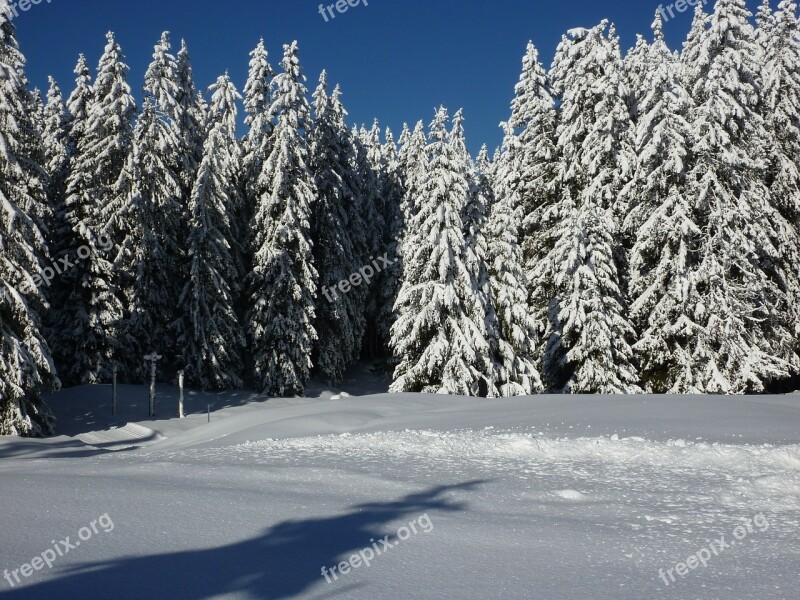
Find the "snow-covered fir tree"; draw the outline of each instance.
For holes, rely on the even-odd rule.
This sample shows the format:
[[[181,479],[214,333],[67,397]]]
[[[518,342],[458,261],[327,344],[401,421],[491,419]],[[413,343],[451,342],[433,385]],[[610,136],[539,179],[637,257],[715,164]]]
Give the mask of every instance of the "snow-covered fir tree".
[[[387,166],[384,158],[378,122],[374,120],[371,130],[362,125],[360,129],[353,127],[353,138],[356,149],[355,154],[357,171],[360,184],[360,194],[363,221],[368,225],[368,254],[362,261],[367,264],[379,256],[383,256],[387,249],[388,243],[387,237],[388,227],[384,189],[387,176]],[[381,306],[380,282],[379,278],[369,285],[368,301],[366,309],[367,329],[365,346],[370,357],[382,356],[386,355],[386,341],[380,333],[385,332],[384,324],[380,322]]]
[[[35,284],[33,276],[39,276],[42,261],[47,257],[47,247],[43,234],[24,208],[45,203],[45,190],[41,175],[44,170],[36,162],[41,156],[41,145],[30,112],[29,94],[23,72],[25,62],[14,33],[14,25],[7,19],[8,1],[0,0],[0,138],[3,150],[0,154],[0,435],[36,436],[53,433],[54,418],[42,398],[42,392],[58,385],[47,344],[42,334],[39,310],[46,305],[40,290]]]
[[[90,100],[84,107],[87,116],[71,161],[66,193],[66,217],[74,236],[74,247],[69,250],[74,257],[80,248],[89,249],[88,255],[62,276],[70,292],[64,304],[57,312],[54,328],[58,333],[53,348],[62,378],[71,383],[93,383],[109,380],[115,362],[123,367],[133,364],[135,359],[128,354],[131,344],[123,336],[124,307],[117,288],[116,273],[113,268],[114,251],[101,243],[111,214],[121,201],[116,185],[131,149],[133,120],[136,108],[127,79],[128,68],[113,34],[108,33],[106,46],[100,61]],[[121,240],[121,229],[115,225],[111,242],[115,247]],[[76,133],[74,126],[71,135]]]
[[[51,222],[47,224],[51,241],[54,236],[54,231],[60,227],[56,224],[64,221],[63,205],[68,163],[68,147],[67,114],[61,91],[54,78],[49,77],[49,85],[44,113],[42,139],[45,161],[44,165],[49,177],[48,191],[49,205],[52,212]]]
[[[707,57],[704,57],[704,52],[708,49],[704,43],[705,35],[708,26],[709,18],[705,12],[702,3],[696,3],[692,24],[686,39],[683,44],[683,49],[681,54],[682,72],[682,76],[684,80],[684,85],[690,92],[698,76],[702,64],[707,61]]]
[[[235,176],[239,169],[236,130],[237,102],[242,98],[226,73],[210,89],[212,95],[207,124],[208,134],[189,206],[189,231],[187,247],[189,262],[188,280],[179,298],[178,347],[182,349],[181,364],[185,367],[187,384],[204,389],[228,389],[241,387],[242,352],[245,344],[244,330],[234,310],[239,284],[234,251],[233,230],[230,221],[237,193]],[[168,191],[174,193],[178,190],[174,184]]]
[[[798,18],[796,1],[782,0],[775,15],[774,26],[766,43],[766,50],[763,68],[762,110],[769,138],[769,162],[766,179],[774,204],[789,223],[794,225],[795,233],[784,236],[780,249],[788,278],[789,305],[794,314],[793,319],[795,326],[793,332],[800,352],[800,22]]]
[[[297,41],[284,46],[283,71],[275,77],[273,102],[270,108],[270,116],[276,120],[273,148],[259,176],[265,183],[266,194],[258,198],[253,226],[255,230],[253,268],[248,277],[249,309],[246,323],[258,386],[265,394],[283,396],[302,395],[312,366],[311,355],[317,335],[314,329],[317,275],[313,262],[310,228],[310,217],[317,190],[309,165],[310,157],[306,134],[310,124],[310,109],[299,61]]]
[[[314,364],[329,381],[340,383],[346,369],[359,358],[366,327],[365,313],[369,282],[362,281],[344,293],[338,286],[340,281],[348,281],[353,274],[360,274],[367,249],[367,231],[360,212],[357,177],[354,169],[353,150],[345,120],[346,113],[340,99],[340,91],[338,85],[332,95],[328,95],[327,76],[324,70],[314,95],[314,122],[310,133],[311,167],[314,173],[317,191],[312,228],[314,262],[319,278],[319,293],[317,301],[315,329],[318,335]],[[370,266],[371,278],[377,278],[374,268]]]
[[[702,327],[693,319],[694,298],[691,293],[690,273],[697,259],[697,250],[701,242],[694,201],[687,193],[687,172],[690,162],[691,131],[687,119],[691,104],[688,92],[682,85],[680,63],[665,45],[660,14],[656,13],[653,44],[647,47],[647,68],[642,78],[643,95],[638,99],[639,117],[636,127],[636,147],[638,158],[636,173],[626,192],[630,198],[630,211],[623,225],[634,241],[630,254],[629,284],[631,299],[631,315],[638,332],[638,342],[633,346],[639,358],[642,384],[650,392],[688,393],[697,391],[696,370],[688,342]]]
[[[133,344],[130,352],[136,363],[148,352],[155,351],[165,357],[164,364],[173,364],[177,348],[171,327],[178,315],[176,308],[182,289],[180,271],[182,250],[177,240],[182,212],[180,204],[181,185],[173,160],[179,143],[173,123],[162,118],[156,104],[156,96],[147,96],[134,132],[132,149],[120,179],[120,186],[123,202],[113,220],[124,223],[124,236],[116,254],[115,269],[127,276],[120,278],[121,296],[125,304],[125,335]]]
[[[143,355],[154,350],[165,357],[164,364],[173,365],[178,350],[171,327],[177,317],[176,306],[186,278],[179,275],[183,262],[183,230],[185,217],[181,203],[182,144],[180,140],[177,65],[175,57],[170,53],[169,32],[164,32],[154,49],[153,59],[145,74],[145,104],[134,132],[133,143],[117,187],[118,201],[112,205],[108,228],[120,240],[115,262],[119,291],[125,307],[125,336],[132,342],[130,371],[132,376]]]
[[[548,268],[553,269],[556,293],[550,308],[549,340],[545,356],[545,376],[549,387],[576,393],[626,393],[639,391],[631,346],[634,330],[627,317],[618,258],[622,250],[616,237],[620,229],[616,216],[626,212],[619,199],[623,186],[630,177],[636,161],[618,43],[612,31],[606,38],[607,21],[593,28],[571,30],[558,47],[553,65],[554,89],[561,101],[560,118],[557,130],[557,149],[561,157],[559,177],[562,197],[558,207],[559,222],[556,231],[556,243],[547,260]]]
[[[391,346],[399,363],[390,390],[394,392],[426,392],[468,395],[478,392],[483,374],[491,371],[490,350],[486,335],[484,306],[477,293],[477,283],[472,277],[468,264],[472,259],[464,237],[462,216],[469,194],[467,165],[459,163],[447,130],[447,110],[440,107],[430,129],[430,164],[426,170],[418,199],[419,208],[411,226],[417,233],[414,237],[414,247],[405,251],[404,280],[396,305],[398,319],[392,328]]]
[[[467,199],[462,212],[463,232],[467,251],[465,263],[475,284],[476,299],[481,303],[484,317],[485,336],[492,349],[496,347],[500,336],[499,325],[490,300],[491,293],[487,263],[487,242],[485,229],[489,214],[489,206],[495,196],[488,180],[479,181],[479,175],[466,146],[463,111],[459,110],[453,115],[449,141],[455,168],[463,169],[466,175],[466,191]],[[486,389],[480,392],[491,397],[496,396],[494,364],[482,374]]]
[[[400,169],[403,174],[403,198],[401,202],[401,208],[404,226],[404,232],[401,241],[401,256],[405,257],[406,250],[411,250],[413,245],[412,238],[415,234],[411,224],[419,211],[419,205],[429,160],[429,151],[423,121],[418,121],[412,133],[407,136],[407,142],[401,147],[400,160]]]
[[[263,171],[264,162],[272,151],[274,125],[269,111],[271,103],[271,86],[274,75],[274,71],[268,60],[268,54],[262,38],[255,49],[250,53],[249,74],[244,90],[245,124],[248,130],[243,141],[241,174],[243,211],[239,217],[241,221],[240,228],[244,237],[242,241],[249,257],[244,261],[250,267],[253,237],[254,233],[249,226],[254,216],[257,200],[268,192],[266,186],[268,182],[258,177]]]
[[[703,244],[699,250],[698,265],[691,275],[697,297],[693,318],[704,328],[689,341],[700,391],[718,393],[762,391],[766,381],[785,377],[797,367],[791,330],[794,326],[786,287],[787,276],[781,254],[790,227],[772,205],[768,188],[765,184],[767,130],[759,112],[759,55],[749,13],[743,0],[718,0],[708,29],[704,30],[697,45],[699,61],[689,77],[694,106],[690,113],[694,160],[689,176],[689,192],[698,208]]]
[[[387,354],[391,337],[391,327],[397,318],[394,309],[402,279],[401,242],[406,225],[403,204],[405,192],[404,174],[401,159],[391,131],[388,127],[385,133],[385,143],[383,147],[383,159],[386,166],[383,191],[386,225],[386,256],[390,264],[384,265],[379,275],[378,288],[378,311],[376,317],[378,332],[382,347]],[[406,126],[405,131],[407,138],[410,134]]]
[[[28,95],[30,106],[28,111],[36,132],[41,136],[44,129],[44,111],[45,103],[42,97],[41,89],[35,87]]]
[[[180,170],[183,189],[181,206],[188,207],[194,184],[198,167],[202,159],[206,133],[204,125],[207,118],[207,108],[203,95],[196,90],[191,63],[191,59],[186,42],[182,40],[181,48],[176,57],[177,63],[176,117],[182,150],[180,154],[182,161]],[[183,239],[188,235],[185,229]]]
[[[758,49],[761,54],[761,65],[766,67],[766,56],[768,52],[768,48],[775,33],[776,20],[770,5],[770,0],[763,0],[757,9],[756,18],[757,27],[755,31],[755,38]]]
[[[47,95],[47,102],[44,111],[42,138],[46,162],[45,167],[51,179],[62,179],[66,167],[67,157],[67,131],[66,127],[67,115],[62,93],[54,78],[48,77],[49,87]]]
[[[528,283],[529,306],[536,321],[539,337],[543,337],[549,304],[555,293],[552,282],[553,274],[544,260],[554,245],[555,214],[552,208],[555,202],[557,154],[555,140],[556,111],[549,78],[538,58],[538,52],[533,44],[529,42],[522,64],[522,72],[517,83],[509,121],[503,125],[505,133],[502,149],[495,166],[496,191],[498,202],[505,202],[508,209],[513,211],[516,222],[514,232],[523,251],[523,265]],[[537,357],[542,352],[537,349]]]
[[[90,104],[93,98],[93,92],[90,68],[84,55],[80,53],[74,72],[76,76],[76,85],[66,102],[67,115],[68,150],[71,157],[75,154],[88,122]]]
[[[646,84],[647,77],[651,70],[650,62],[652,58],[650,51],[650,46],[642,35],[637,35],[636,45],[628,51],[623,60],[625,75],[627,79],[629,93],[627,99],[629,109],[634,121],[638,121],[640,114],[639,104],[648,91]],[[661,18],[659,13],[656,18]]]
[[[494,195],[488,151],[484,145],[477,159],[477,171],[476,194],[491,200],[491,209],[485,232],[486,244],[486,261],[489,279],[491,307],[496,324],[496,334],[491,339],[495,371],[495,383],[499,396],[525,395],[541,392],[543,387],[539,373],[535,365],[534,352],[538,339],[536,323],[529,309],[527,295],[527,280],[523,265],[522,249],[519,243],[519,227],[518,212],[513,204],[515,195],[508,194],[501,198],[491,198]]]

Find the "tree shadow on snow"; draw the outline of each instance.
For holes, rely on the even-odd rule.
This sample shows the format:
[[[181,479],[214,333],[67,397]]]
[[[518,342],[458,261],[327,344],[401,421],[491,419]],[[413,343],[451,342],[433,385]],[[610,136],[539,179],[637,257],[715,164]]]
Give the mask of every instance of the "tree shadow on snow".
[[[3,600],[33,600],[59,598],[177,600],[196,600],[232,594],[270,600],[292,598],[315,592],[322,596],[341,595],[345,598],[351,590],[366,584],[359,584],[368,568],[364,565],[328,584],[320,571],[323,566],[330,568],[365,548],[389,534],[393,541],[395,529],[427,512],[433,524],[432,535],[447,535],[435,528],[437,512],[464,511],[467,504],[450,500],[444,496],[451,492],[472,490],[485,481],[472,481],[459,484],[438,486],[391,502],[356,505],[344,515],[281,522],[271,527],[258,537],[224,546],[83,564],[47,581],[12,589],[4,585],[0,595]],[[402,546],[386,551],[388,556],[376,556],[372,565],[392,562],[392,552],[402,552]]]

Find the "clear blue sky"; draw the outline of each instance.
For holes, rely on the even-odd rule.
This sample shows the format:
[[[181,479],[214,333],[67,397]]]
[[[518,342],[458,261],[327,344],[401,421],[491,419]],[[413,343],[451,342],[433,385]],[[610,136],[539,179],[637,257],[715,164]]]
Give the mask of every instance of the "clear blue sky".
[[[616,23],[625,50],[634,43],[636,32],[647,34],[658,4],[650,0],[496,0],[369,0],[326,22],[318,12],[319,0],[135,0],[43,0],[15,19],[22,49],[28,60],[28,73],[33,85],[46,89],[48,73],[55,76],[66,96],[75,84],[72,72],[78,53],[83,52],[94,67],[105,44],[104,33],[114,30],[131,67],[130,84],[140,100],[143,75],[161,31],[170,30],[174,47],[185,37],[191,52],[198,86],[205,88],[227,69],[241,90],[246,79],[248,54],[263,36],[274,68],[278,69],[283,44],[297,38],[309,89],[313,91],[322,68],[328,69],[330,82],[341,83],[351,122],[370,123],[375,116],[398,135],[403,122],[430,121],[438,104],[465,109],[468,143],[474,152],[485,141],[492,150],[502,140],[497,124],[508,117],[510,103],[527,41],[533,39],[548,67],[563,32],[573,27],[594,25],[604,17]],[[668,41],[678,49],[691,23],[691,8],[664,24]],[[752,12],[758,3],[748,0]]]

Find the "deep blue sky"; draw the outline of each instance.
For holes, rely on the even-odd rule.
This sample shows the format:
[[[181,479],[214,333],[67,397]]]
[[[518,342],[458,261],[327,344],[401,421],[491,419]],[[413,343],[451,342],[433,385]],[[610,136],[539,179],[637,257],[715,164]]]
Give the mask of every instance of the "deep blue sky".
[[[648,34],[657,4],[651,0],[551,0],[369,0],[326,23],[318,12],[319,0],[50,0],[44,0],[14,20],[32,84],[46,90],[47,74],[55,75],[66,97],[72,89],[76,56],[83,51],[94,68],[102,51],[107,30],[115,31],[131,68],[130,84],[139,99],[143,75],[161,31],[170,30],[175,48],[184,37],[191,51],[198,87],[206,88],[227,68],[240,90],[246,81],[248,54],[262,36],[266,42],[273,66],[278,69],[283,44],[297,38],[309,89],[313,91],[322,68],[328,69],[330,82],[341,83],[351,122],[370,123],[375,116],[398,135],[403,122],[431,121],[435,107],[442,103],[452,110],[464,107],[469,145],[474,152],[485,141],[492,150],[502,140],[497,124],[506,118],[527,41],[533,39],[548,67],[562,33],[572,27],[594,25],[604,17],[616,23],[625,50],[634,43],[636,32]],[[664,24],[668,41],[678,49],[691,23],[691,9]],[[751,11],[758,2],[749,0]]]

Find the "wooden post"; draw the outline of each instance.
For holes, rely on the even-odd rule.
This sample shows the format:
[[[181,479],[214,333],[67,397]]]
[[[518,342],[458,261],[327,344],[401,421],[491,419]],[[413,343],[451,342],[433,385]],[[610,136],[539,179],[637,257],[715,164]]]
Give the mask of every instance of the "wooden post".
[[[151,374],[149,400],[149,415],[152,419],[155,415],[155,399],[156,393],[155,389],[156,377],[156,363],[162,357],[155,352],[152,352],[143,358],[151,363]]]
[[[117,392],[117,379],[118,369],[117,365],[113,365],[112,370],[112,416],[116,416]]]
[[[210,424],[210,404],[207,404],[208,424],[209,422]]]
[[[178,409],[179,414],[179,418],[184,418],[184,370],[179,370],[178,373],[179,398]]]

